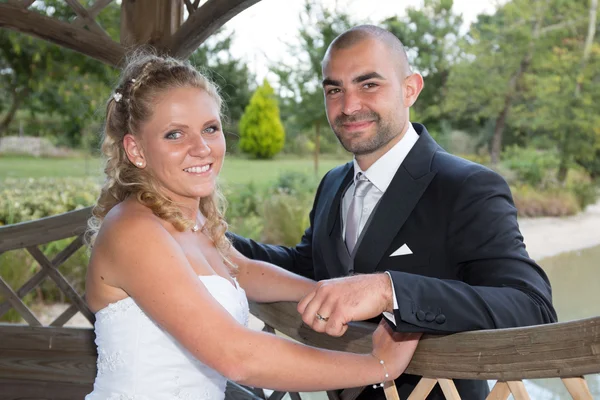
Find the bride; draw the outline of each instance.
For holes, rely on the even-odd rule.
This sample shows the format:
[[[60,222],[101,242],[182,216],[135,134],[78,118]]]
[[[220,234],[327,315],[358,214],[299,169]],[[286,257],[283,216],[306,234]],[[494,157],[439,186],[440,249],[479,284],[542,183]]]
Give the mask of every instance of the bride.
[[[248,328],[248,298],[257,302],[298,301],[314,287],[314,282],[266,263],[247,259],[233,249],[225,235],[227,227],[219,206],[219,193],[216,183],[225,156],[225,142],[220,119],[221,100],[215,86],[187,63],[149,54],[136,54],[124,70],[120,84],[108,102],[102,151],[106,157],[106,180],[89,223],[89,239],[92,251],[86,282],[87,302],[96,316],[95,330],[98,353],[98,368],[93,391],[86,400],[223,399],[227,379],[246,385],[286,391],[314,391],[368,385],[396,378],[405,370],[416,348],[419,335],[394,333],[382,323],[373,336],[373,353],[355,354],[317,349]]]

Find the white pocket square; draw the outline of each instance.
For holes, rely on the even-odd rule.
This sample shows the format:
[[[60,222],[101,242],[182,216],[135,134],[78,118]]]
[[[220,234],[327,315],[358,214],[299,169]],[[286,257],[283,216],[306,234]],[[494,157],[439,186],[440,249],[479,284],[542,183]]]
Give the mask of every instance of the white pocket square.
[[[406,245],[408,244],[405,244],[403,245],[390,255],[390,257],[398,256],[407,255],[413,254],[412,250]]]

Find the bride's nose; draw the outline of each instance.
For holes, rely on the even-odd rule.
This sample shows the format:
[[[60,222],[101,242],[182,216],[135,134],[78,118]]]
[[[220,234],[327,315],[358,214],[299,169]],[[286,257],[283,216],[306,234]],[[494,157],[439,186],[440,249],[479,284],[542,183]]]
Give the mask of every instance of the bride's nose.
[[[189,153],[193,156],[203,157],[207,157],[211,153],[211,149],[208,143],[202,135],[199,135],[195,138]]]

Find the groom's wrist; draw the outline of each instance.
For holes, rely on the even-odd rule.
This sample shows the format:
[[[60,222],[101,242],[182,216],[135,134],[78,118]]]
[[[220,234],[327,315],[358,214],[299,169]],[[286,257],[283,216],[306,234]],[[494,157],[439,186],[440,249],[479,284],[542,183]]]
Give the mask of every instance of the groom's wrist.
[[[386,272],[387,273],[379,274],[382,282],[382,293],[384,305],[383,312],[393,313],[394,309],[394,302],[395,304],[394,298],[395,298],[392,279],[390,274]]]

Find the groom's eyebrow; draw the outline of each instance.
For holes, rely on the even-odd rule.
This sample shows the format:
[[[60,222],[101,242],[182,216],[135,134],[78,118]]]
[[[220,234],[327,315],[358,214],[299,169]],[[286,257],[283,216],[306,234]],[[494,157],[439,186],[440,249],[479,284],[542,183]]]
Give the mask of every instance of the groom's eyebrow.
[[[376,72],[371,72],[359,76],[353,79],[352,82],[355,83],[360,83],[366,81],[366,80],[375,79],[385,80],[385,78],[378,73]]]
[[[342,86],[342,81],[329,78],[324,78],[322,82],[322,86]]]
[[[375,79],[386,80],[383,76],[376,72],[368,72],[370,73],[363,74],[356,77],[352,81],[354,84],[363,82],[371,79]],[[322,82],[322,86],[343,86],[342,81],[329,78],[325,78]]]

